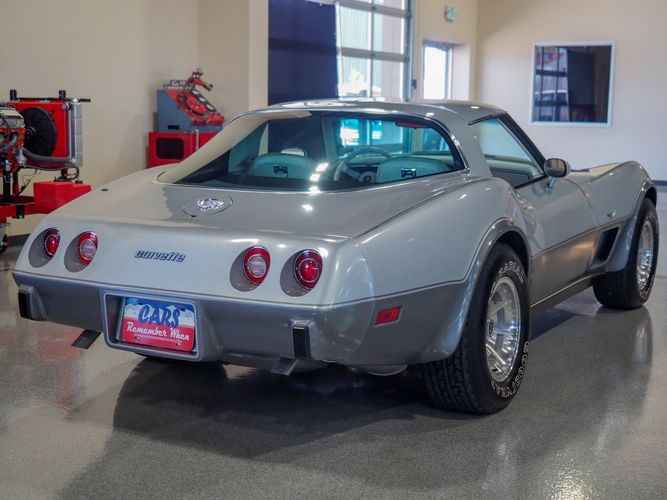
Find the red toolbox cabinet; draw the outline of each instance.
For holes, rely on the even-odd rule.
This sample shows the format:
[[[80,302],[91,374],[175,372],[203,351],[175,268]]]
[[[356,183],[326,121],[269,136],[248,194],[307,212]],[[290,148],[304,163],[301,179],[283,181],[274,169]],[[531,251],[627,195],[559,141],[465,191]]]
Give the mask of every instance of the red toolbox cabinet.
[[[148,159],[148,167],[154,167],[168,164],[177,163],[188,157],[195,152],[215,136],[218,132],[202,132],[198,133],[186,132],[149,132]]]

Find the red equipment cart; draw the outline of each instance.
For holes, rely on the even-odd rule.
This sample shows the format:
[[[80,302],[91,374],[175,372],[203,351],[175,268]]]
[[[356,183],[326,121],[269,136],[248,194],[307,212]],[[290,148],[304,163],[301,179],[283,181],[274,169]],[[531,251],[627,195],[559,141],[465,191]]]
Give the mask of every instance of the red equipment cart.
[[[90,99],[68,98],[66,92],[61,90],[57,98],[18,97],[16,90],[11,90],[9,102],[0,102],[0,166],[2,178],[2,192],[0,196],[0,253],[7,249],[6,229],[10,218],[21,219],[28,215],[49,213],[72,200],[90,191],[91,187],[78,181],[79,171],[83,163],[82,146],[82,104]],[[29,169],[54,172],[59,175],[52,181],[33,183],[33,196],[22,195],[30,182],[20,182],[20,171]]]

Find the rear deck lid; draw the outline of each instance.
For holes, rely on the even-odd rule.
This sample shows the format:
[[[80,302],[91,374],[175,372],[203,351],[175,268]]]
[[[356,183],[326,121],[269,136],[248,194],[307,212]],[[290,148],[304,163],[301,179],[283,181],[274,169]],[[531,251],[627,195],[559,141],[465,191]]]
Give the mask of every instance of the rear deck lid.
[[[242,233],[289,233],[338,238],[352,238],[362,234],[422,203],[439,196],[471,180],[469,176],[458,174],[442,175],[359,190],[311,193],[231,190],[166,184],[156,180],[153,172],[145,171],[114,182],[61,208],[58,213],[62,215],[97,219],[106,222],[117,222],[151,225],[194,225]]]

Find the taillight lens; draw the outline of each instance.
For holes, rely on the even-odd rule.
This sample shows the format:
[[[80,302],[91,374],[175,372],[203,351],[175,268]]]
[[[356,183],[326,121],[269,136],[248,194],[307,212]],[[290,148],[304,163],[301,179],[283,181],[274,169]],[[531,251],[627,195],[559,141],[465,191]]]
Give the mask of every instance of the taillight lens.
[[[98,236],[92,232],[86,232],[79,236],[77,245],[79,258],[84,265],[89,265],[95,257],[98,246]]]
[[[59,246],[61,234],[57,229],[50,229],[45,233],[43,241],[43,245],[45,252],[50,260],[56,253]]]
[[[321,275],[323,264],[321,255],[316,250],[304,250],[296,257],[294,265],[294,274],[298,283],[305,288],[310,289],[314,288],[319,280]]]
[[[261,284],[265,279],[270,266],[270,257],[269,253],[265,248],[257,246],[246,250],[243,260],[244,272],[248,280],[257,285]]]

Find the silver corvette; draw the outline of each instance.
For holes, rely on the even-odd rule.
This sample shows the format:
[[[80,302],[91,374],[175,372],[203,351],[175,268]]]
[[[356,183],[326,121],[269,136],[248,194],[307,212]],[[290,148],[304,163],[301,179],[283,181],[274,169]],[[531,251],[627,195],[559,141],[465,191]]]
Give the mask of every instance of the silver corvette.
[[[505,407],[518,391],[526,369],[531,315],[591,286],[602,305],[620,309],[638,308],[647,300],[653,284],[658,248],[656,189],[642,166],[631,161],[573,172],[563,159],[546,159],[506,112],[498,108],[467,102],[448,102],[438,105],[335,100],[281,105],[239,116],[201,150],[178,165],[142,171],[106,185],[47,216],[28,239],[14,269],[22,317],[84,328],[82,344],[102,332],[108,346],[148,356],[191,361],[213,361],[269,369],[282,374],[314,369],[333,363],[356,367],[378,375],[393,375],[410,366],[418,367],[435,406],[475,413],[493,413]]]

